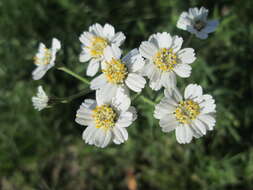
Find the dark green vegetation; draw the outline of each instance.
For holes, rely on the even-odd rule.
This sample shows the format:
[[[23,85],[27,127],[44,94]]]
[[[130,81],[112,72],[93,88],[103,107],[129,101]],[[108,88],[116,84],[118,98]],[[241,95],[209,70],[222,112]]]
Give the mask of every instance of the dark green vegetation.
[[[132,0],[128,1],[106,0],[0,0],[0,7],[0,189],[7,190],[31,190],[35,189],[48,190],[57,190],[82,189],[97,190],[126,189],[135,190],[135,182],[139,189],[153,190],[216,189],[243,190],[253,189],[253,114],[252,98],[253,88],[253,59],[252,55],[253,39],[252,10],[253,4],[251,0],[240,1],[236,0],[190,1],[174,0]],[[193,72],[190,78],[179,81],[179,88],[183,89],[189,81],[203,85],[205,92],[213,95],[217,102],[217,124],[215,130],[203,138],[194,141],[188,145],[181,145],[176,142],[174,133],[168,134],[162,133],[157,122],[152,116],[153,108],[138,100],[133,103],[138,107],[139,119],[128,129],[130,139],[124,144],[119,146],[111,145],[105,149],[100,149],[86,145],[81,139],[81,135],[84,128],[74,122],[75,113],[84,97],[76,100],[69,104],[62,104],[40,112],[34,110],[31,103],[31,97],[35,94],[37,85],[43,85],[47,92],[56,96],[63,97],[74,94],[87,87],[78,81],[55,69],[51,69],[41,81],[32,81],[31,72],[34,68],[32,59],[37,49],[37,45],[41,41],[49,45],[52,37],[58,37],[62,42],[64,47],[59,55],[58,64],[62,63],[82,75],[85,75],[85,64],[79,63],[78,58],[80,50],[79,35],[93,23],[98,22],[102,24],[109,22],[119,31],[126,33],[127,39],[123,47],[125,51],[137,46],[151,34],[160,31],[166,31],[183,36],[185,40],[189,37],[189,33],[177,29],[175,24],[181,12],[193,6],[202,5],[210,9],[210,17],[219,19],[221,23],[216,33],[211,34],[207,41],[194,38],[190,45],[196,49],[197,59],[193,65]],[[156,95],[149,90],[145,90],[145,95],[153,99]],[[93,97],[92,92],[88,97]]]

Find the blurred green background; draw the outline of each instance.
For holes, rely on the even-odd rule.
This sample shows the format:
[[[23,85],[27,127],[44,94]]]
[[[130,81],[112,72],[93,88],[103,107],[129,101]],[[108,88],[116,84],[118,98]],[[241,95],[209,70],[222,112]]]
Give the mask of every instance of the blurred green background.
[[[65,0],[0,0],[0,189],[7,190],[68,190],[72,189],[81,190],[143,189],[148,190],[179,190],[190,189],[194,190],[225,189],[248,190],[253,189],[253,100],[252,96],[253,90],[253,27],[252,23],[253,13],[253,0],[200,0],[196,1],[172,0]],[[75,100],[69,104],[62,104],[39,112],[34,110],[30,99],[36,93],[38,85],[42,85],[48,94],[63,97],[71,95],[87,87],[75,79],[55,69],[51,69],[41,81],[32,81],[31,72],[35,67],[32,59],[36,52],[39,41],[50,45],[52,37],[56,37],[62,41],[63,47],[58,58],[58,64],[64,64],[84,77],[86,64],[78,61],[80,50],[79,35],[95,22],[103,24],[107,22],[115,26],[117,31],[123,31],[128,38],[122,47],[126,51],[138,46],[154,32],[167,31],[175,35],[181,35],[186,41],[190,33],[176,29],[176,22],[181,12],[193,6],[204,6],[210,10],[209,19],[217,18],[220,22],[217,32],[211,34],[207,40],[201,40],[194,38],[190,45],[197,51],[197,59],[193,64],[192,76],[188,79],[179,80],[178,86],[182,91],[187,83],[193,82],[202,85],[205,92],[213,95],[217,103],[217,124],[215,130],[210,132],[206,136],[187,145],[181,145],[176,142],[174,133],[166,134],[161,132],[157,121],[152,116],[153,108],[146,105],[139,100],[132,103],[138,108],[139,118],[128,130],[130,139],[124,144],[119,146],[115,145],[102,149],[87,145],[81,140],[81,135],[84,128],[74,122],[76,111],[84,98],[93,97],[93,93]],[[153,99],[156,94],[147,89],[143,93]]]

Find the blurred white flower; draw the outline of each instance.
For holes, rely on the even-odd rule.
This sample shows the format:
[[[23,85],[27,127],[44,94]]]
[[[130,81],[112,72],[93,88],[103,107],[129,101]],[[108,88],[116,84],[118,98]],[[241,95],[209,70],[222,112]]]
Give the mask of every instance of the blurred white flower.
[[[201,86],[194,84],[189,84],[186,88],[184,94],[184,100],[176,88],[172,91],[165,89],[165,96],[160,103],[156,105],[154,113],[154,117],[160,120],[159,123],[162,131],[167,133],[176,130],[176,138],[179,143],[183,144],[190,143],[193,137],[198,138],[206,134],[207,130],[213,130],[216,121],[214,117],[215,109],[216,107],[215,102],[211,95],[205,94],[203,95]]]
[[[119,47],[124,41],[125,39],[125,35],[121,32],[119,32],[115,33],[115,30],[113,26],[109,24],[105,24],[103,28],[100,24],[96,23],[89,27],[89,32],[83,32],[79,39],[81,41],[82,45],[82,51],[79,58],[80,62],[85,62],[89,61],[89,64],[87,68],[86,74],[89,76],[93,76],[98,72],[100,64],[100,62],[104,60],[104,49],[108,46],[112,45],[113,44]]]
[[[144,61],[137,49],[134,49],[121,59],[121,55],[122,53],[120,49],[116,45],[112,45],[107,47],[104,52],[105,60],[102,64],[102,74],[98,76],[91,81],[91,89],[95,90],[99,89],[101,90],[97,93],[101,93],[103,97],[109,99],[114,97],[118,90],[123,89],[127,95],[130,89],[134,91],[139,93],[144,87],[146,83],[145,78],[141,74],[142,69],[144,65]]]
[[[129,125],[130,126],[137,116],[136,113],[135,108],[130,106],[130,101],[126,97],[127,95],[122,91],[118,91],[115,97],[110,100],[102,98],[104,96],[98,97],[101,95],[96,92],[96,101],[91,99],[86,99],[81,105],[77,112],[75,121],[81,125],[88,126],[84,131],[82,136],[84,141],[88,144],[103,148],[106,147],[112,140],[116,144],[120,144],[124,142],[128,139],[128,133],[126,129]]]
[[[42,78],[50,68],[54,66],[55,64],[56,55],[57,51],[59,51],[61,47],[61,44],[59,40],[55,38],[53,38],[52,43],[52,45],[50,49],[46,48],[46,46],[42,43],[39,44],[39,47],[38,52],[35,57],[34,59],[35,61],[35,65],[38,67],[33,71],[32,75],[34,80],[38,80]]]
[[[186,48],[182,49],[181,48],[183,41],[181,37],[176,36],[172,36],[166,32],[162,32],[164,33],[159,33],[151,35],[148,41],[142,42],[139,49],[142,56],[146,59],[146,63],[143,70],[143,74],[147,76],[150,80],[149,85],[154,90],[158,90],[162,88],[162,86],[166,88],[174,88],[176,84],[176,78],[175,74],[183,78],[189,77],[191,73],[191,68],[190,64],[196,60],[194,49],[190,48]]]
[[[201,39],[205,39],[207,38],[209,33],[211,33],[215,31],[219,23],[217,20],[207,20],[208,12],[208,11],[206,8],[202,7],[200,9],[196,8],[190,8],[188,12],[184,12],[181,14],[179,19],[177,23],[177,27],[181,29],[186,30],[191,33],[197,35],[195,36]]]
[[[45,108],[47,107],[49,99],[45,92],[44,91],[42,87],[43,86],[39,86],[38,88],[37,95],[32,97],[32,100],[34,108],[38,110],[39,111],[40,111]]]

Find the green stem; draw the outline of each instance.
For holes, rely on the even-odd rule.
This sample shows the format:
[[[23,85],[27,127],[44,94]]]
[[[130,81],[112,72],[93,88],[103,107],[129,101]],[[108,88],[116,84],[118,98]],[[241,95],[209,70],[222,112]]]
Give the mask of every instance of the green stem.
[[[151,106],[155,106],[156,105],[155,102],[154,102],[151,100],[142,95],[138,96],[145,102],[151,105]]]
[[[192,40],[194,36],[194,34],[193,35],[192,33],[186,42],[184,46],[187,47],[190,43]]]
[[[87,94],[92,91],[90,89],[86,89],[82,91],[81,91],[78,93],[65,98],[61,98],[61,103],[66,103],[70,102],[75,99]]]
[[[79,75],[75,73],[69,69],[65,67],[60,67],[56,69],[63,71],[68,74],[69,74],[75,78],[79,80],[88,85],[90,84],[90,81],[87,79],[83,77],[82,77]]]

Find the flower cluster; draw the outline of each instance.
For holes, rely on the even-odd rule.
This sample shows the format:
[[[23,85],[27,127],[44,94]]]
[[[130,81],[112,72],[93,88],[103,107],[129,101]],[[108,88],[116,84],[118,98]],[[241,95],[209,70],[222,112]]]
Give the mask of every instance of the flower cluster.
[[[191,64],[196,60],[195,50],[189,47],[183,48],[183,38],[176,35],[174,36],[166,32],[158,33],[151,35],[147,41],[141,42],[140,47],[134,49],[123,56],[120,47],[126,39],[125,35],[121,32],[116,32],[113,26],[109,24],[102,25],[98,24],[94,24],[86,31],[82,33],[79,39],[81,43],[81,52],[79,58],[80,62],[89,62],[86,71],[86,75],[94,78],[89,82],[91,90],[95,90],[95,99],[85,99],[77,111],[75,121],[79,124],[87,127],[84,131],[82,137],[87,144],[103,148],[112,142],[116,144],[124,143],[128,138],[128,133],[126,129],[137,119],[137,111],[131,104],[130,91],[140,94],[145,87],[146,83],[146,79],[149,79],[149,86],[152,90],[157,91],[164,88],[164,96],[159,103],[155,105],[154,117],[159,120],[159,124],[163,132],[167,133],[175,130],[177,142],[183,144],[192,142],[193,137],[198,138],[206,134],[207,130],[213,130],[215,123],[215,102],[212,96],[207,94],[203,94],[202,87],[196,84],[189,84],[185,89],[183,97],[177,87],[177,77],[186,78],[190,77],[192,70]],[[200,9],[196,8],[192,8],[187,12],[182,13],[177,23],[177,27],[181,29],[186,30],[202,39],[206,39],[209,33],[213,32],[218,25],[218,21],[207,21],[208,10],[202,7]],[[39,51],[36,55],[35,59],[35,63],[37,67],[33,73],[33,79],[38,80],[54,65],[56,53],[61,47],[60,41],[54,38],[51,49],[47,49],[43,43],[39,44]],[[37,96],[32,98],[35,109],[41,110],[48,106],[50,99],[39,85]],[[72,71],[67,73],[76,76]],[[82,78],[85,81],[80,75],[78,79]]]

